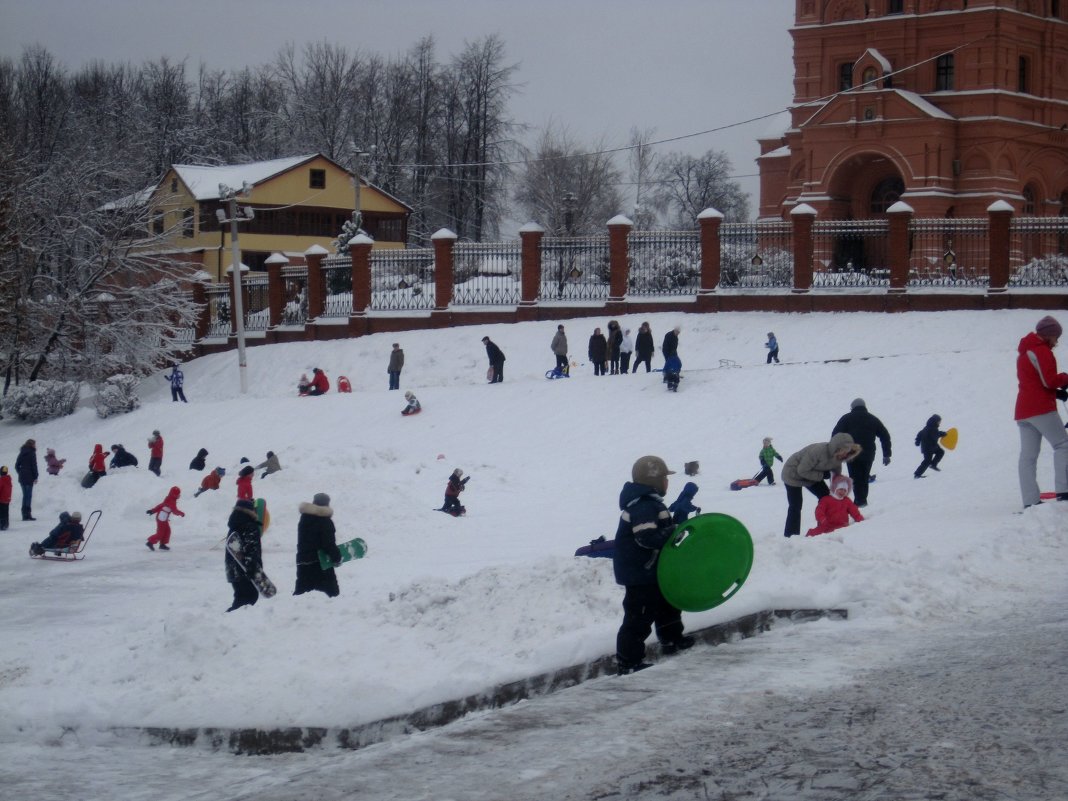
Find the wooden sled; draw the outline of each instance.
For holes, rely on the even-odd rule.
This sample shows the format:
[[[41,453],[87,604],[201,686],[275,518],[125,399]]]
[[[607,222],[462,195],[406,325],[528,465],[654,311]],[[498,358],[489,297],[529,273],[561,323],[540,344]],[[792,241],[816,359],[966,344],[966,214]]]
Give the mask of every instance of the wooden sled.
[[[90,513],[83,526],[84,536],[82,540],[71,545],[60,548],[47,548],[43,554],[30,554],[31,558],[54,561],[78,561],[84,559],[84,552],[91,536],[102,514],[101,510],[95,510]]]

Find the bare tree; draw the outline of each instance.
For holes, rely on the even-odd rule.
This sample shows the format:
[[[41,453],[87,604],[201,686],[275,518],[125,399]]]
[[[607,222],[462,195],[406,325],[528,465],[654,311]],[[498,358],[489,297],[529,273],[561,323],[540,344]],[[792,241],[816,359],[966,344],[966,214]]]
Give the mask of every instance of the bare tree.
[[[602,142],[585,148],[578,145],[566,131],[550,126],[544,130],[533,149],[525,153],[526,162],[518,177],[514,199],[528,219],[538,223],[553,235],[601,233],[607,221],[620,212],[623,200],[618,186],[621,175]]]
[[[663,205],[658,195],[655,182],[658,159],[653,148],[649,143],[655,138],[655,128],[640,129],[633,127],[630,132],[629,140],[628,163],[630,179],[635,187],[633,221],[637,230],[654,228],[658,217],[658,212],[662,210]]]
[[[673,153],[666,155],[662,160],[658,170],[659,190],[659,200],[669,208],[672,216],[672,222],[680,228],[693,228],[697,226],[697,217],[705,209],[711,207],[723,213],[726,221],[742,221],[748,217],[748,199],[738,183],[730,178],[732,169],[730,161],[723,152],[710,150],[701,156]]]

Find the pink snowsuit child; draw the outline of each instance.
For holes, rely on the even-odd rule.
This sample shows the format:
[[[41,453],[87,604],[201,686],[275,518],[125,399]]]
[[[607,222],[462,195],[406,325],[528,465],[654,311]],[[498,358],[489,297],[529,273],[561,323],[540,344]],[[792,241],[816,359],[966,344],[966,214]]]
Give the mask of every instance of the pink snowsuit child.
[[[852,481],[849,477],[842,475],[835,475],[831,482],[831,490],[830,494],[821,498],[815,510],[817,525],[805,534],[809,537],[829,533],[840,528],[848,526],[850,517],[857,522],[864,521],[863,516],[859,509],[849,496],[852,489]]]
[[[150,550],[154,550],[157,543],[161,550],[169,550],[168,544],[170,539],[171,531],[169,520],[172,514],[185,517],[184,513],[177,506],[177,501],[180,496],[180,487],[172,486],[165,500],[145,513],[156,515],[156,533],[146,541],[146,545]]]

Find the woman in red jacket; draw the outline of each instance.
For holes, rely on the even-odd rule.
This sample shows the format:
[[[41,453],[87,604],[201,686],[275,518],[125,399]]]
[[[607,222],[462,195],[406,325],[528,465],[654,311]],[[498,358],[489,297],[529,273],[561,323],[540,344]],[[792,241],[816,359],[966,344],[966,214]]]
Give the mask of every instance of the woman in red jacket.
[[[1068,437],[1056,406],[1057,399],[1068,400],[1068,374],[1058,371],[1053,350],[1062,334],[1062,326],[1051,316],[1045,316],[1037,323],[1035,331],[1024,336],[1018,347],[1017,372],[1019,386],[1014,416],[1020,432],[1021,447],[1018,468],[1022,499],[1025,508],[1040,503],[1040,492],[1037,480],[1037,463],[1043,437],[1053,448],[1055,479],[1054,487],[1058,500],[1068,501]]]
[[[307,393],[308,395],[315,396],[322,395],[329,391],[330,385],[329,381],[325,373],[320,368],[313,368],[313,377]]]

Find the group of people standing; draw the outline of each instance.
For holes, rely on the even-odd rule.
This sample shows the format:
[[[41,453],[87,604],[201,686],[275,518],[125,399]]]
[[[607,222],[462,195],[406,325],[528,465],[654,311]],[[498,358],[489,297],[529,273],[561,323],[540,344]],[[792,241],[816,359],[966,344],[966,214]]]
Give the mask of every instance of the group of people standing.
[[[652,331],[648,322],[641,323],[635,336],[631,336],[631,329],[622,327],[618,321],[612,320],[607,323],[605,334],[600,327],[596,327],[588,342],[587,357],[593,368],[595,376],[627,374],[631,372],[637,372],[640,365],[644,364],[647,372],[652,370],[651,361],[656,349]],[[556,368],[565,372],[569,369],[569,348],[564,324],[559,324],[549,347],[556,358]],[[666,335],[662,344],[662,353],[665,359],[665,371],[670,367],[672,357],[677,359],[678,337],[681,328],[677,326]]]

